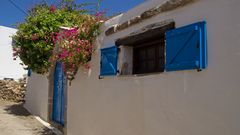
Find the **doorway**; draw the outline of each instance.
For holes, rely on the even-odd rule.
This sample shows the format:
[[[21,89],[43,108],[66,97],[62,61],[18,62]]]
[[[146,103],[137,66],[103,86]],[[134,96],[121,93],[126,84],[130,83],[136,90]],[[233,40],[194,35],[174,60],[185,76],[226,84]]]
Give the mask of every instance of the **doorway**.
[[[55,67],[54,76],[54,81],[53,94],[53,98],[52,115],[52,120],[58,124],[61,124],[59,125],[64,126],[65,122],[64,120],[65,112],[65,105],[66,93],[65,95],[66,87],[66,78],[64,74],[63,67],[61,62],[57,62]]]

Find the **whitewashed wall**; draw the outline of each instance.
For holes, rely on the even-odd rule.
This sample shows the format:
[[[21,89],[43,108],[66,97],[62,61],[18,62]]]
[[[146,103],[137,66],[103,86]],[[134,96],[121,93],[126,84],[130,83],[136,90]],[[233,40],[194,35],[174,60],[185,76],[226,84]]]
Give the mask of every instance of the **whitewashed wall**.
[[[48,119],[48,80],[46,75],[41,75],[34,73],[32,73],[31,77],[28,78],[27,84],[27,88],[25,98],[25,102],[24,106],[28,111],[34,115],[39,116],[44,120],[47,121]]]
[[[172,11],[161,14],[113,35],[107,37],[102,34],[99,39],[98,47],[106,47],[114,45],[114,40],[120,37],[122,37],[151,23],[163,21],[167,19],[174,19],[177,27],[187,25],[199,21],[206,20],[208,33],[208,59],[209,61],[207,69],[201,72],[197,72],[193,70],[185,71],[172,72],[142,76],[133,76],[123,77],[119,76],[109,77],[99,80],[99,51],[98,49],[92,60],[92,67],[88,73],[84,73],[80,70],[76,78],[68,88],[68,95],[67,130],[68,135],[240,135],[240,37],[240,19],[239,14],[240,4],[240,0],[199,0],[194,3]],[[104,29],[118,23],[121,23],[163,2],[165,0],[150,0],[124,14],[106,22]]]
[[[20,64],[19,63],[21,62],[18,58],[15,62],[13,59],[12,43],[12,39],[11,36],[15,34],[17,30],[15,29],[3,26],[0,26],[0,79],[7,78],[12,78],[16,80],[23,77],[24,74],[26,74],[26,72]]]

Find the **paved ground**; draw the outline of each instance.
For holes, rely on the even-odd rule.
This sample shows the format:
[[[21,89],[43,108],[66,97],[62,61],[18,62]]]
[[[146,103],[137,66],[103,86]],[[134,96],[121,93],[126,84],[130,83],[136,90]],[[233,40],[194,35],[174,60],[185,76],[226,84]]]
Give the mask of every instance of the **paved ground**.
[[[52,131],[45,127],[38,121],[27,111],[23,108],[22,104],[11,103],[11,102],[0,101],[0,135],[55,135]]]

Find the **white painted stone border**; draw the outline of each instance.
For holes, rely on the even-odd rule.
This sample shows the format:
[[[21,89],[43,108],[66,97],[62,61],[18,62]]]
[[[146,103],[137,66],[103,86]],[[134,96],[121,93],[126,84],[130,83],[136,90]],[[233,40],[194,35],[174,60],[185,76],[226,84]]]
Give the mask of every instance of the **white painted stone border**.
[[[56,128],[52,126],[47,122],[43,120],[38,116],[34,116],[36,119],[37,120],[43,125],[54,132],[56,135],[63,135],[63,133],[59,130]]]

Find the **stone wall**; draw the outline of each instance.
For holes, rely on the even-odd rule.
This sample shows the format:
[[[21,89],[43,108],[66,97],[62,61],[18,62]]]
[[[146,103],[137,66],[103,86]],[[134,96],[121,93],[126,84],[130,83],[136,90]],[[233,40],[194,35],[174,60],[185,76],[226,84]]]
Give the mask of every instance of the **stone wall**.
[[[25,93],[26,89],[26,78],[22,78],[24,79],[19,79],[19,81],[9,80],[0,80],[0,100],[3,100],[17,102],[23,102],[24,100]]]

